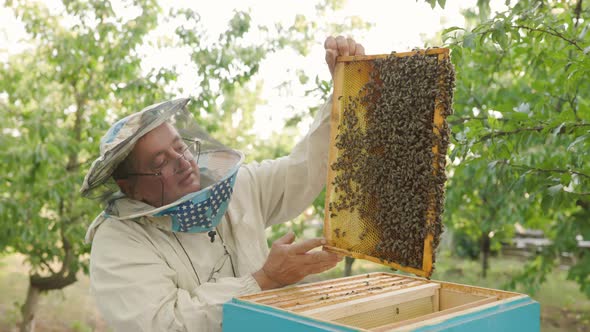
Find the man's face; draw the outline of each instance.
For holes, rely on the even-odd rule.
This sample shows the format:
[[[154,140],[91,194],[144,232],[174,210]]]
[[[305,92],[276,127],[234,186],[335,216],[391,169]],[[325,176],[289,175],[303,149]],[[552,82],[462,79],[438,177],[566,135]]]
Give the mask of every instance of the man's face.
[[[131,197],[157,207],[168,204],[189,193],[200,190],[200,176],[199,169],[194,157],[188,149],[185,153],[185,157],[181,157],[182,152],[187,146],[174,127],[167,123],[163,123],[139,139],[131,152],[132,162],[134,173],[163,173],[159,176],[139,176],[135,178]]]

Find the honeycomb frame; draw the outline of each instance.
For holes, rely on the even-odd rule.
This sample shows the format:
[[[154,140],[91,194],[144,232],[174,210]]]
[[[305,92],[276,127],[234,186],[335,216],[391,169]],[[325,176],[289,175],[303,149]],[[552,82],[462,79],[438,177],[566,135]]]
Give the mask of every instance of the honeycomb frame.
[[[397,262],[373,255],[369,251],[359,249],[361,242],[380,231],[375,224],[373,228],[361,230],[359,226],[352,222],[342,221],[347,219],[352,220],[361,217],[341,213],[337,216],[331,213],[329,205],[337,199],[339,194],[335,193],[333,182],[337,172],[333,171],[331,166],[335,163],[340,151],[336,146],[336,138],[344,109],[346,98],[359,95],[361,87],[369,81],[372,68],[372,62],[377,59],[387,58],[390,54],[355,56],[341,56],[337,58],[334,77],[333,103],[331,113],[331,122],[330,145],[325,206],[324,233],[327,243],[324,248],[329,251],[336,252],[351,257],[367,260],[420,276],[429,278],[433,271],[434,261],[433,234],[429,231],[424,240],[422,267],[418,268],[408,266],[404,266]],[[412,56],[418,53],[437,57],[439,63],[449,58],[449,48],[436,48],[432,49],[392,54],[398,57]],[[433,122],[433,132],[440,137],[445,124],[445,106],[436,99]],[[439,146],[433,142],[432,150],[433,154],[433,172],[445,172],[438,167]],[[429,203],[425,226],[432,224],[436,217],[434,210],[434,199]],[[439,77],[439,84],[442,84],[443,77]],[[353,239],[349,241],[344,238]]]

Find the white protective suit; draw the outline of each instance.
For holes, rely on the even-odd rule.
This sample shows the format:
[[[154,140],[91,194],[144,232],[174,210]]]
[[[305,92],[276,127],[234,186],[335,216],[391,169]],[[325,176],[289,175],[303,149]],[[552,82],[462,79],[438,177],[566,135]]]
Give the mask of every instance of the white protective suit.
[[[119,220],[100,216],[90,225],[86,237],[86,242],[92,242],[90,265],[91,289],[102,315],[115,331],[216,331],[222,328],[222,304],[234,297],[261,291],[252,274],[263,266],[269,251],[264,230],[271,225],[287,221],[295,217],[311,204],[326,182],[329,140],[331,103],[328,102],[320,109],[307,135],[296,146],[290,155],[275,160],[245,165],[240,168],[228,210],[217,229],[232,258],[236,276],[228,259],[211,281],[206,282],[213,270],[219,269],[225,255],[219,235],[212,244],[207,233],[172,233],[162,219],[167,217],[144,217],[134,220]],[[116,204],[117,215],[125,215],[144,203],[123,197]],[[203,284],[199,286],[195,271]]]

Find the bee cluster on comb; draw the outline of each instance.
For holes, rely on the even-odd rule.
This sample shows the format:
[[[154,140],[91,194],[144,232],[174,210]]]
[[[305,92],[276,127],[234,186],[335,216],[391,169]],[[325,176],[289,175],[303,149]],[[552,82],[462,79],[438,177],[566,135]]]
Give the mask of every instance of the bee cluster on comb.
[[[441,217],[444,205],[445,158],[449,140],[448,126],[444,118],[452,112],[452,97],[454,85],[454,69],[448,57],[439,58],[437,54],[431,55],[419,51],[407,56],[390,55],[373,61],[370,78],[357,95],[342,100],[343,108],[335,142],[338,154],[331,168],[335,175],[331,184],[339,199],[330,202],[329,210],[332,217],[345,210],[352,213],[356,210],[362,220],[370,220],[379,231],[371,256],[418,269],[422,268],[426,235],[432,234],[432,250],[438,245],[443,228]],[[435,109],[439,110],[442,122],[435,126]]]

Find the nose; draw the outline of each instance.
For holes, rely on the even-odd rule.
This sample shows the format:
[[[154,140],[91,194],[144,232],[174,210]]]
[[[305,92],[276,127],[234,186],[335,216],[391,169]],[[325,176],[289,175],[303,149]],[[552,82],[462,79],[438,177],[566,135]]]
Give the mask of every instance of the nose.
[[[176,160],[175,164],[175,173],[180,173],[184,171],[190,167],[190,160],[191,154],[187,152],[183,152],[185,153],[180,153]]]

